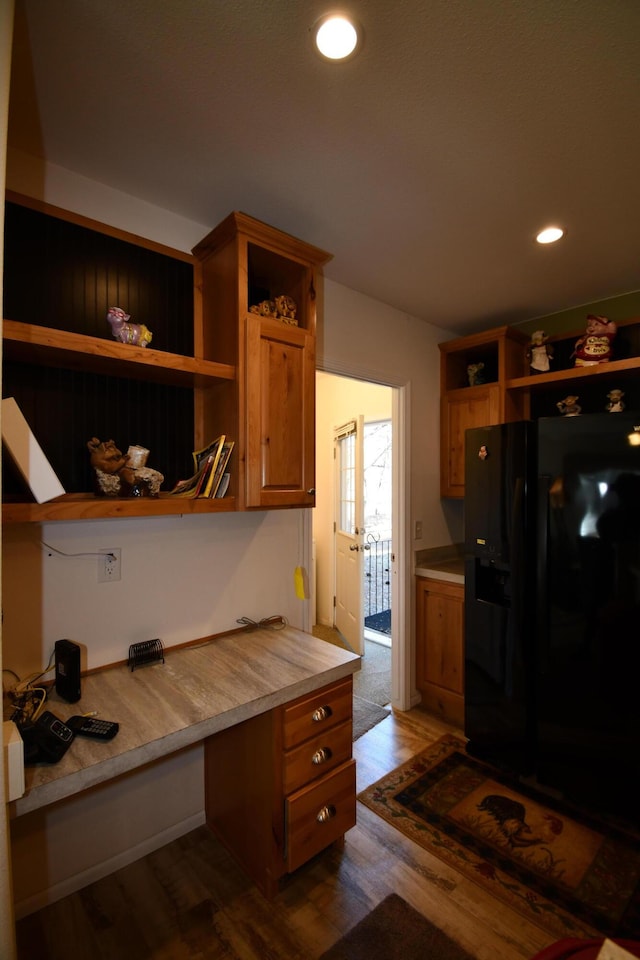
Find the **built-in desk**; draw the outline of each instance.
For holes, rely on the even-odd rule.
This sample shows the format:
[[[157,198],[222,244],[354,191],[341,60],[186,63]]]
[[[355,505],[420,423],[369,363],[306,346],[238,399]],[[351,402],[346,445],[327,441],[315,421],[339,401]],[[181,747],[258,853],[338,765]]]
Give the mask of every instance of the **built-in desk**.
[[[125,665],[112,667],[82,678],[82,699],[73,705],[60,700],[53,691],[48,703],[49,709],[63,720],[75,714],[96,711],[100,717],[119,722],[120,730],[111,742],[99,742],[78,737],[58,764],[26,767],[26,795],[10,804],[11,816],[19,816],[75,794],[202,740],[206,741],[205,762],[230,740],[244,736],[252,744],[254,727],[267,742],[271,783],[281,781],[278,771],[274,777],[273,764],[282,764],[282,731],[291,716],[306,715],[306,703],[313,714],[330,703],[327,720],[332,735],[348,726],[349,760],[328,775],[342,776],[340,789],[353,780],[353,808],[355,817],[355,777],[344,773],[351,761],[352,675],[360,666],[360,657],[289,626],[281,630],[259,629],[201,641],[203,643],[165,652],[165,662],[143,666],[132,671]],[[218,799],[225,796],[225,783],[235,783],[235,766],[241,767],[244,759],[231,755],[225,766],[215,769]],[[315,758],[312,769],[316,782],[322,769]],[[285,849],[279,853],[286,873]],[[320,735],[323,723],[312,724]],[[233,837],[224,838],[233,849]],[[281,821],[287,811],[279,810]]]
[[[274,894],[281,877],[339,838],[355,823],[355,762],[351,757],[353,692],[352,674],[361,667],[359,656],[290,627],[280,630],[260,629],[207,639],[187,647],[165,651],[165,661],[130,670],[126,665],[106,668],[82,679],[82,699],[71,705],[52,692],[47,707],[61,719],[95,710],[104,719],[117,721],[121,728],[113,741],[101,742],[77,737],[60,762],[26,767],[24,796],[9,805],[11,816],[17,817],[59,801],[201,741],[205,744],[205,810],[207,821],[267,896]]]

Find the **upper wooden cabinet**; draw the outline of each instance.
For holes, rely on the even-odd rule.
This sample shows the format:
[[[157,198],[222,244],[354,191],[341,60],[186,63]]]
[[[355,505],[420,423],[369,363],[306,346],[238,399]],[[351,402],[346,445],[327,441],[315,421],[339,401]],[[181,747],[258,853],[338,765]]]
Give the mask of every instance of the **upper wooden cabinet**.
[[[533,373],[526,355],[531,336],[509,327],[502,327],[439,344],[441,356],[441,497],[464,497],[464,433],[469,428],[519,420],[559,415],[557,404],[569,394],[578,395],[583,414],[607,410],[607,392],[613,388],[624,389],[626,408],[640,410],[640,393],[638,375],[640,368],[640,321],[636,317],[619,323],[613,346],[613,359],[599,364],[575,367],[573,353],[576,341],[585,331],[566,332],[549,338],[554,351],[550,372]],[[482,362],[483,385],[469,385],[468,365]]]
[[[197,402],[206,436],[229,431],[228,424],[234,421],[238,444],[239,483],[236,492],[240,508],[313,506],[315,502],[315,367],[316,301],[322,266],[331,258],[329,254],[238,212],[231,214],[192,251],[196,259],[196,312],[201,311],[205,348],[238,368],[234,396],[212,396],[207,388],[199,392]],[[276,302],[281,295],[291,298],[295,304],[295,322],[252,311],[265,302]]]
[[[519,419],[524,416],[524,400],[521,396],[512,397],[505,389],[507,378],[521,376],[527,371],[526,348],[530,338],[509,327],[503,327],[440,344],[441,364],[441,497],[464,497],[464,437],[466,429]],[[469,364],[483,364],[479,378],[484,382],[470,386],[468,370]]]
[[[35,504],[12,468],[4,471],[3,522],[45,521],[218,512],[241,509],[314,504],[315,345],[316,299],[321,267],[331,256],[238,212],[230,215],[189,255],[16,194],[8,194],[6,208],[3,396],[14,396],[68,494],[44,504]],[[92,436],[114,440],[121,449],[136,443],[150,448],[149,464],[165,476],[160,498],[107,498],[94,496],[87,443]],[[235,442],[228,495],[221,499],[177,499],[164,492],[193,472],[192,453],[223,433]],[[108,307],[120,306],[153,332],[151,344],[145,348],[114,341],[105,317]],[[281,295],[291,296],[296,305],[295,325],[251,312],[251,306]]]

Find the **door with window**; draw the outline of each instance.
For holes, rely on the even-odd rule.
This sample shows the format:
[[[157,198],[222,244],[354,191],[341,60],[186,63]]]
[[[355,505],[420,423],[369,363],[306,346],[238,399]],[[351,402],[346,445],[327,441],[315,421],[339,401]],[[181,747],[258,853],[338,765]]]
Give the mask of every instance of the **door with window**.
[[[364,524],[363,471],[363,417],[359,416],[336,429],[334,436],[334,446],[337,502],[336,507],[335,553],[336,565],[335,626],[356,653],[362,655],[364,651],[364,632],[362,602]]]

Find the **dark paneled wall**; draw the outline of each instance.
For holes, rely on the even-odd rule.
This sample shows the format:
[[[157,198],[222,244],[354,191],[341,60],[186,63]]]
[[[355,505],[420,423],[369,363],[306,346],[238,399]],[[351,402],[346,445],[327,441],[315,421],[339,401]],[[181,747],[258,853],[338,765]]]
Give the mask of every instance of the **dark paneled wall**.
[[[106,316],[109,306],[119,306],[131,314],[132,321],[146,324],[153,333],[152,348],[193,356],[193,270],[191,264],[12,203],[6,204],[5,239],[4,316],[9,319],[113,340]],[[140,381],[105,377],[81,372],[20,364],[6,364],[3,375],[3,396],[14,396],[68,493],[92,490],[86,442],[92,437],[112,439],[125,451],[131,442],[150,448],[149,465],[165,474],[165,492],[179,479],[192,474],[193,424],[193,391]],[[12,468],[4,467],[5,493],[24,493],[24,487]]]

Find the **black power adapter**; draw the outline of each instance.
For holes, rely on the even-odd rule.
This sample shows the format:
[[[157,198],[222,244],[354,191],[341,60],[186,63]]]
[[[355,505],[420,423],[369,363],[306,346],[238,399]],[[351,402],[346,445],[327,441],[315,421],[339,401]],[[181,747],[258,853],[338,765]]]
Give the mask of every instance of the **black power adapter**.
[[[81,679],[80,646],[67,639],[61,639],[55,642],[55,689],[60,697],[70,703],[76,703],[81,698]]]

